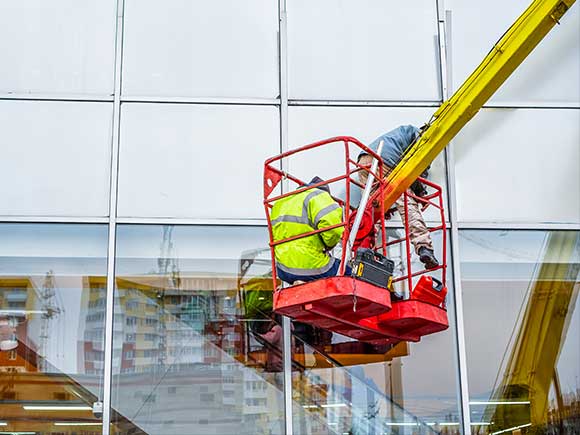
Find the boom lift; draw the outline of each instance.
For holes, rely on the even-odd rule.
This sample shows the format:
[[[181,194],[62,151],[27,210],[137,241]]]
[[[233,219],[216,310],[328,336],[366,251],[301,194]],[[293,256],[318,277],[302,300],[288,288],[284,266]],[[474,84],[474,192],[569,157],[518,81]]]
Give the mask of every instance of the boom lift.
[[[575,0],[534,0],[530,5],[493,47],[481,63],[462,85],[433,115],[421,137],[409,149],[401,161],[387,177],[387,190],[383,198],[386,209],[396,200],[430,164],[471,118],[473,118],[487,101],[529,54],[575,2]]]
[[[428,276],[426,270],[412,272],[408,211],[405,206],[405,237],[392,241],[387,241],[385,222],[386,212],[382,198],[387,187],[379,155],[354,138],[350,137],[336,137],[299,148],[266,160],[264,180],[265,206],[270,236],[274,289],[278,283],[275,262],[276,246],[343,226],[341,264],[338,276],[301,284],[274,293],[274,311],[302,322],[360,340],[378,344],[393,344],[402,341],[419,341],[422,336],[447,329],[448,321],[445,306],[445,261],[428,272],[441,271],[441,280],[434,286],[432,277]],[[274,240],[271,211],[276,201],[313,189],[336,183],[345,183],[346,199],[335,199],[344,208],[344,218],[341,223],[280,240]],[[325,148],[336,154],[336,147],[343,147],[345,173],[310,186],[290,173],[281,171],[277,167],[280,160],[302,153]],[[363,213],[371,217],[370,227],[378,226],[381,232],[380,245],[377,250],[358,249],[354,261],[355,277],[345,276],[346,264],[351,262],[351,251],[359,234],[358,228]],[[424,197],[411,196],[426,207],[432,206],[438,209],[441,224],[429,230],[442,232],[443,260],[446,256],[446,238],[442,191],[441,187],[425,179],[420,179],[435,191]],[[358,207],[359,212],[354,213],[351,201],[351,186],[364,187],[358,180],[358,174],[366,169],[350,156],[365,152],[374,158],[363,197]],[[392,278],[392,265],[387,258],[389,246],[404,242],[406,246],[407,275]],[[408,298],[391,297],[394,284],[405,281],[408,289],[413,289]],[[297,190],[279,195],[273,193],[284,178],[298,186]],[[412,194],[404,193],[405,203]],[[377,180],[372,193],[373,180]]]
[[[417,341],[424,335],[446,329],[448,325],[444,302],[445,286],[445,254],[443,258],[441,286],[433,286],[429,277],[423,274],[415,284],[413,279],[424,273],[408,271],[408,275],[401,278],[409,281],[409,289],[414,288],[409,299],[391,302],[391,294],[380,287],[345,275],[345,262],[354,260],[343,252],[339,276],[277,290],[274,296],[274,309],[281,314],[361,340],[370,341]],[[576,0],[534,0],[524,12],[499,40],[482,62],[450,99],[444,102],[434,114],[419,138],[409,148],[403,158],[388,176],[383,177],[381,168],[377,171],[370,170],[369,178],[378,180],[369,202],[374,205],[375,223],[380,227],[382,235],[380,249],[383,255],[387,255],[384,214],[410,186],[460,130],[480,109],[574,3]],[[349,146],[363,150],[380,162],[380,157],[353,137],[336,137],[287,152],[266,161],[264,172],[264,200],[270,235],[274,285],[276,281],[274,250],[277,245],[334,228],[330,227],[300,236],[278,241],[273,241],[270,211],[274,202],[289,195],[340,181],[346,181],[346,200],[341,203],[344,207],[344,219],[342,224],[345,228],[342,247],[347,247],[350,236],[350,186],[357,183],[354,175],[364,169],[350,158]],[[296,177],[275,167],[282,159],[323,146],[338,143],[344,143],[346,174],[311,186]],[[437,192],[425,198],[425,206],[433,205],[441,210],[441,224],[432,230],[442,230],[445,252],[445,226],[442,203],[435,202],[441,193],[437,186],[422,180]],[[299,187],[293,192],[276,196],[272,195],[282,180],[293,182]],[[410,262],[408,227],[406,227],[405,240],[409,266]],[[361,203],[361,214],[366,210]],[[352,231],[356,237],[357,226]]]

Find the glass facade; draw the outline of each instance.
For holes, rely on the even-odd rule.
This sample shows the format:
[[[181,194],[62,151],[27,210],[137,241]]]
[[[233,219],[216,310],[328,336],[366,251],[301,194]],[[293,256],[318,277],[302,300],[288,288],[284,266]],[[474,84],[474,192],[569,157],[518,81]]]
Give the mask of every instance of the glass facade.
[[[280,340],[265,341],[262,323],[268,328],[268,322],[245,316],[241,282],[259,281],[263,267],[251,267],[241,277],[241,265],[244,260],[240,247],[259,249],[264,246],[265,229],[253,227],[205,227],[143,226],[135,225],[118,227],[116,275],[112,406],[115,410],[118,433],[129,434],[136,430],[152,433],[280,434],[284,432],[283,390]],[[271,303],[271,279],[266,279],[269,289]]]
[[[104,339],[106,286],[107,226],[98,225],[0,224],[0,337],[2,348],[0,352],[1,388],[0,420],[2,433],[69,433],[85,429],[91,433],[100,433],[102,424],[101,418],[93,413],[93,404],[102,397],[104,377]]]
[[[472,434],[477,435],[578,434],[580,430],[580,319],[578,303],[580,256],[580,9],[576,4],[490,101],[431,165],[430,178],[444,188],[449,232],[447,281],[449,329],[414,342],[380,345],[359,342],[293,322],[284,352],[282,319],[272,313],[273,285],[262,199],[262,169],[265,158],[330,136],[350,135],[366,143],[398,125],[426,123],[446,96],[441,77],[449,76],[448,91],[455,90],[529,1],[490,0],[476,7],[454,0],[381,1],[229,0],[22,0],[0,3],[0,50],[5,60],[0,75],[0,435],[271,434],[356,435]],[[337,155],[322,154],[308,160],[292,159],[287,169],[301,177],[336,175]],[[439,32],[445,31],[447,58],[440,53]],[[436,223],[436,214],[427,210],[427,223]],[[401,227],[398,220],[389,223],[390,232]],[[400,263],[404,250],[390,255]]]
[[[516,428],[526,428],[537,433],[575,433],[579,426],[578,411],[580,368],[580,335],[578,303],[578,294],[580,287],[580,231],[469,231],[460,232],[462,280],[466,337],[479,337],[473,340],[466,340],[471,414],[476,434],[510,432]]]

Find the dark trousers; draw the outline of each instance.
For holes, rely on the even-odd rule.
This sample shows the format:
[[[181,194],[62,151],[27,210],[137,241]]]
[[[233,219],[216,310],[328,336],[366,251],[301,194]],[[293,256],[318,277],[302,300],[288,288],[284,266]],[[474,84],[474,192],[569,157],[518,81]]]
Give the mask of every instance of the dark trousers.
[[[297,275],[283,271],[278,267],[276,268],[278,277],[287,283],[292,284],[296,281],[300,280],[301,281],[308,282],[323,278],[331,277],[336,276],[339,270],[341,261],[339,259],[335,259],[333,266],[326,272],[321,274],[311,275]],[[350,276],[352,271],[351,267],[347,263],[345,270],[345,276]]]

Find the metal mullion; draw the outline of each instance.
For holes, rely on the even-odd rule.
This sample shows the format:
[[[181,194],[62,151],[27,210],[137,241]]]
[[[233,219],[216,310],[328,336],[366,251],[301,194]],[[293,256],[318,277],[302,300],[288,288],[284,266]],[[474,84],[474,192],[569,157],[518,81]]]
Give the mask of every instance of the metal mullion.
[[[461,433],[467,435],[471,433],[471,426],[465,340],[465,333],[460,264],[459,237],[457,221],[457,203],[455,170],[453,154],[453,143],[450,142],[444,151],[446,163],[448,204],[450,227],[450,252],[452,261],[453,293],[455,322],[456,326],[455,331],[455,351],[458,371],[457,376],[458,395],[460,400]],[[437,0],[437,15],[442,97],[444,101],[448,100],[452,92],[451,61],[450,57],[451,53],[451,12],[444,10],[444,0]]]
[[[267,222],[266,219],[251,219],[205,218],[170,218],[128,217],[118,217],[116,220],[117,223],[126,224],[141,224],[164,225],[197,225],[201,226],[205,225],[224,226],[267,226]]]
[[[580,230],[580,223],[541,223],[527,222],[523,223],[515,222],[463,222],[459,221],[456,226],[462,230],[495,230],[499,229],[504,230],[544,230],[548,231],[569,230]]]
[[[289,104],[288,93],[288,68],[287,55],[287,17],[286,0],[279,0],[279,76],[280,98],[280,148],[281,153],[288,151],[288,108]],[[287,170],[283,166],[282,170]]]
[[[18,222],[27,223],[29,222],[34,223],[68,223],[89,224],[100,223],[102,224],[110,222],[108,217],[86,217],[64,216],[14,216],[6,215],[4,216],[0,216],[0,223],[20,223]]]
[[[518,109],[580,109],[580,104],[573,102],[546,102],[538,101],[520,102],[506,101],[498,102],[490,101],[482,106],[483,109],[488,108]]]
[[[116,225],[118,186],[118,172],[121,106],[121,90],[124,23],[124,0],[117,0],[116,17],[116,36],[114,84],[113,124],[111,152],[110,190],[109,205],[109,224],[107,270],[106,310],[105,325],[105,348],[103,400],[103,435],[110,435],[111,413],[112,375],[113,351],[114,307],[115,277]]]
[[[324,107],[328,106],[349,107],[410,107],[414,108],[429,107],[438,107],[441,105],[441,101],[403,101],[359,100],[303,100],[291,99],[288,103],[292,106],[320,106]]]
[[[115,97],[108,95],[101,95],[61,94],[46,94],[38,93],[38,94],[0,93],[0,100],[5,101],[38,101],[61,102],[81,102],[85,103],[90,102],[113,102]]]
[[[406,101],[372,100],[308,100],[290,99],[287,103],[291,106],[295,106],[348,107],[385,107],[390,108],[407,107],[418,108],[439,107],[442,101]],[[543,102],[539,101],[519,102],[510,101],[502,102],[496,102],[492,101],[482,105],[482,109],[556,109],[567,110],[580,109],[580,106],[575,102]]]
[[[127,103],[141,103],[164,104],[182,104],[205,105],[245,105],[268,106],[276,106],[280,105],[280,100],[277,98],[235,98],[203,97],[191,97],[169,96],[123,96],[120,102]]]
[[[287,9],[286,0],[278,0],[279,26],[279,74],[280,108],[280,150],[282,153],[288,151],[288,87],[287,42]],[[282,317],[283,335],[283,374],[284,396],[285,434],[288,435],[293,435],[292,383],[292,375],[291,371],[292,367],[291,326],[291,318],[284,316]],[[282,182],[282,193],[286,187],[287,182]],[[286,171],[286,162],[282,162],[282,170]]]

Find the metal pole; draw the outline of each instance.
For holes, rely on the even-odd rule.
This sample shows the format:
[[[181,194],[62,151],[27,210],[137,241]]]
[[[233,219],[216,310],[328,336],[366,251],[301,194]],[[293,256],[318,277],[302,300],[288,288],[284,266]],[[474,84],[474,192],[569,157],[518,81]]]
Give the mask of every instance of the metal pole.
[[[292,371],[291,373],[292,354],[291,339],[292,341],[291,330],[291,320],[289,317],[283,316],[283,377],[284,391],[285,423],[285,431],[286,435],[293,435],[293,420],[292,397]]]
[[[374,174],[377,169],[379,161],[374,157],[362,197],[360,201],[354,224],[351,230],[344,257],[346,262],[349,260],[356,236],[368,201],[374,180]],[[376,153],[381,156],[382,149],[384,144],[384,140],[381,140]]]
[[[121,85],[124,13],[124,0],[117,0],[116,25],[115,71],[114,84],[113,123],[110,186],[109,209],[109,225],[107,271],[106,310],[105,325],[104,379],[103,396],[103,419],[102,434],[110,435],[111,413],[112,375],[114,313],[115,267],[116,227],[118,180],[119,140],[120,133]]]
[[[455,169],[453,155],[453,143],[450,142],[445,151],[448,188],[448,205],[450,225],[450,251],[452,262],[454,311],[456,335],[455,352],[458,365],[457,382],[460,405],[459,409],[461,420],[460,430],[463,435],[471,434],[471,428],[468,385],[463,308],[460,264],[459,239],[457,220],[456,184],[455,175]],[[450,60],[448,56],[451,52],[450,42],[451,28],[451,11],[444,11],[443,0],[438,0],[438,24],[439,46],[442,93],[442,98],[445,102],[451,93],[452,87]]]
[[[287,17],[286,0],[278,0],[279,12],[279,76],[280,98],[280,145],[282,153],[288,151],[288,85],[287,62]],[[292,372],[291,319],[283,315],[282,328],[283,326],[283,387],[284,401],[285,431],[286,435],[293,435],[293,429],[292,388]],[[288,189],[288,180],[282,183],[282,192]],[[286,164],[283,160],[281,170],[287,171]]]

